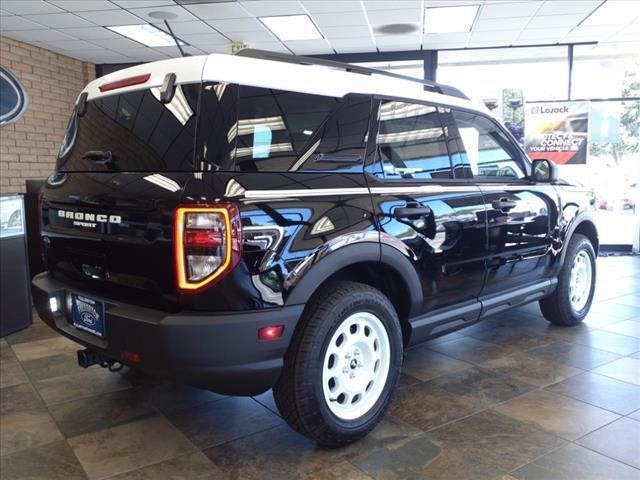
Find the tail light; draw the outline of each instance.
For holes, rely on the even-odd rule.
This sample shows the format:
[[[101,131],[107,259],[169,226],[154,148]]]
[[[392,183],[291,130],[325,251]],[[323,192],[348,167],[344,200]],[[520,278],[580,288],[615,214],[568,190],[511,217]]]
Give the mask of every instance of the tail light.
[[[194,292],[218,282],[234,269],[240,260],[242,252],[240,217],[237,206],[233,204],[219,204],[207,206],[186,206],[177,208],[175,213],[174,230],[175,258],[178,289],[184,292]]]

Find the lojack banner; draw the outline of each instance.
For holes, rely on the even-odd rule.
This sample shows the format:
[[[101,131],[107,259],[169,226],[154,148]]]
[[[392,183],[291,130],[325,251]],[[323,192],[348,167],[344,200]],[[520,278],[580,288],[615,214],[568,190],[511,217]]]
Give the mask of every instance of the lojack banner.
[[[531,102],[525,104],[525,150],[531,159],[545,158],[552,160],[558,164],[586,164],[588,144],[589,122],[590,110],[588,101],[567,101],[565,102]]]

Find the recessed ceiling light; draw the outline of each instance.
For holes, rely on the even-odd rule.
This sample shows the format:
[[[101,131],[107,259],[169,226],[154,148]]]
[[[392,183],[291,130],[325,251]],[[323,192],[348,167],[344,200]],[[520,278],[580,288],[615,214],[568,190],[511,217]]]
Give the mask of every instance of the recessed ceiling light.
[[[322,35],[307,14],[302,15],[275,16],[269,17],[259,17],[259,20],[281,40],[284,41],[301,40],[322,39]]]
[[[140,25],[109,26],[107,28],[117,33],[149,47],[158,47],[175,46],[176,44],[172,36],[166,33],[162,30],[150,24],[144,24]],[[180,40],[177,40],[182,47],[187,44]]]
[[[596,25],[611,25],[618,24],[622,25],[640,14],[640,3],[634,2],[615,0],[609,0],[603,3],[584,20],[581,25],[591,26]]]
[[[406,34],[415,32],[419,30],[419,24],[407,23],[396,23],[394,24],[388,24],[379,26],[375,29],[376,33],[387,34],[391,35],[402,34]]]
[[[428,34],[435,33],[444,33],[467,32],[471,30],[474,21],[480,5],[467,5],[469,6],[441,7],[425,8],[424,32]]]
[[[163,20],[169,20],[173,19],[178,18],[178,15],[174,13],[165,11],[153,11],[148,13],[148,16],[152,18]]]

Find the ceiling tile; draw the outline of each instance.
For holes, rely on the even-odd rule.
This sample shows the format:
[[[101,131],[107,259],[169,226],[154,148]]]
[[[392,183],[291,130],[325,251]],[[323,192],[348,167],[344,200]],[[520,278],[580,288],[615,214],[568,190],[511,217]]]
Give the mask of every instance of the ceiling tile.
[[[166,54],[171,58],[177,58],[181,56],[179,49],[176,47],[158,47],[153,49],[162,52]],[[182,47],[185,52],[193,55],[202,55],[203,51],[196,47],[190,46],[185,46],[187,47]]]
[[[256,16],[271,16],[288,15],[305,14],[306,12],[299,2],[289,0],[285,1],[259,0],[253,0],[251,1],[242,1],[241,4],[247,11]]]
[[[450,33],[428,34],[423,35],[422,43],[428,43],[432,44],[439,43],[450,43],[454,42],[459,43],[466,43],[470,33],[464,32],[459,32],[457,33]]]
[[[603,2],[600,0],[555,0],[553,1],[548,1],[543,4],[538,12],[538,15],[551,15],[574,14],[580,13],[585,14],[589,13],[599,6]]]
[[[108,10],[105,11],[79,12],[78,15],[85,19],[93,22],[98,25],[105,26],[130,25],[147,23],[146,21],[124,10]]]
[[[488,32],[472,32],[470,40],[471,43],[479,42],[494,41],[507,42],[506,44],[513,40],[517,37],[521,30],[504,30],[506,31]]]
[[[51,28],[61,28],[84,27],[89,27],[94,25],[92,23],[71,13],[55,13],[57,14],[34,15],[25,16],[24,18],[41,24]]]
[[[302,2],[305,8],[311,13],[333,13],[353,11],[363,11],[360,2],[356,0],[326,0],[328,1],[320,0],[306,0]]]
[[[175,5],[177,6],[158,7],[138,8],[128,10],[133,14],[149,22],[158,22],[158,19],[151,16],[148,14],[155,12],[159,12],[168,13],[172,18],[167,19],[170,24],[174,23],[193,21],[198,21],[198,18],[182,7]],[[161,18],[159,22],[163,22]]]
[[[291,53],[282,43],[278,41],[279,42],[257,42],[251,45],[255,48],[274,52],[285,53]]]
[[[118,38],[99,40],[94,40],[93,42],[105,48],[116,51],[125,51],[132,48],[139,48],[145,46],[145,45],[130,39],[123,36],[118,35]]]
[[[395,0],[391,1],[379,0],[364,0],[364,5],[367,12],[371,11],[382,10],[410,9],[420,8],[422,2],[418,0]],[[430,6],[429,4],[424,6]]]
[[[107,0],[93,0],[89,1],[67,0],[49,0],[49,2],[67,11],[72,12],[117,9],[120,7]],[[45,12],[36,12],[40,14]]]
[[[207,23],[222,33],[233,32],[254,31],[258,31],[264,28],[262,24],[257,19],[251,18],[247,18],[245,19],[234,19],[212,20],[208,20]]]
[[[334,53],[333,50],[328,43],[324,40],[303,40],[299,41],[293,41],[285,42],[287,47],[291,49],[294,53],[299,54],[329,54]]]
[[[231,40],[235,42],[239,42],[244,41],[248,43],[257,42],[268,42],[279,41],[275,35],[271,33],[266,29],[260,31],[246,32],[230,32],[226,34]]]
[[[59,31],[50,29],[44,30],[23,30],[10,32],[7,36],[8,36],[14,39],[29,42],[35,42],[33,41],[44,42],[58,40],[74,40],[74,38]]]
[[[94,27],[71,28],[66,29],[62,29],[61,32],[70,35],[79,39],[88,40],[104,39],[115,38],[120,38],[120,35],[107,29],[103,27],[93,26]]]
[[[514,18],[498,19],[480,19],[473,28],[474,31],[491,31],[508,30],[521,29],[525,27],[529,21],[529,17],[512,17]]]
[[[43,1],[31,0],[2,0],[1,5],[2,5],[2,9],[16,15],[42,14],[55,13],[64,13],[64,11],[57,7]]]
[[[380,36],[376,35],[375,40],[377,47],[382,51],[411,50],[415,50],[420,48],[421,40],[420,35],[416,33],[417,34],[403,35],[392,35]]]
[[[179,36],[195,34],[200,34],[215,33],[212,27],[206,23],[198,20],[199,21],[177,22],[173,22],[169,21],[169,25],[176,36]],[[165,31],[167,31],[166,25],[162,22],[156,21],[152,24]]]
[[[454,6],[477,5],[483,2],[476,0],[425,0],[425,8],[446,7]],[[535,1],[540,1],[538,0],[532,0]],[[508,1],[514,1],[510,0]]]
[[[228,45],[229,41],[224,37],[216,33],[209,33],[207,34],[185,35],[181,36],[181,39],[190,44],[199,47],[203,45]]]
[[[485,48],[498,47],[507,47],[511,45],[511,41],[505,42],[507,41],[481,41],[475,42],[471,41],[465,46],[472,48],[487,47]]]
[[[533,15],[540,6],[540,2],[529,2],[498,3],[500,4],[485,4],[482,8],[480,15],[480,19],[493,19],[500,18],[523,17]]]
[[[139,61],[148,62],[166,59],[170,57],[163,52],[158,51],[157,49],[146,47],[139,47],[141,48],[129,49],[125,52],[127,57],[135,61]]]
[[[226,2],[224,3],[205,3],[201,4],[185,5],[184,8],[188,10],[198,17],[205,20],[217,20],[237,18],[246,18],[250,16],[237,2]]]
[[[363,12],[345,12],[338,15],[331,13],[316,14],[312,16],[316,23],[321,26],[327,26],[331,27],[335,26],[356,25],[366,25],[366,20]]]
[[[344,39],[356,37],[365,37],[370,36],[370,31],[368,26],[364,25],[360,26],[354,26],[332,27],[322,27],[321,30],[324,35],[331,40],[336,39]]]
[[[587,36],[593,38],[601,38],[604,36],[611,35],[615,33],[619,30],[620,26],[614,25],[583,26],[578,27],[574,29],[569,33],[568,38],[576,36],[583,37]]]
[[[102,51],[95,52],[73,53],[71,56],[87,61],[92,61],[95,63],[129,63],[131,59],[119,53],[107,50],[100,50]]]
[[[87,50],[99,48],[100,46],[87,41],[79,40],[63,40],[61,41],[48,41],[47,44],[49,48],[53,48],[57,50],[67,51],[82,50]]]
[[[433,43],[423,43],[422,47],[424,51],[428,49],[434,50],[455,49],[463,49],[467,46],[467,42],[435,42]]]
[[[110,0],[114,3],[125,9],[140,8],[154,7],[163,6],[174,6],[175,4],[173,0]]]
[[[527,26],[527,28],[543,28],[566,27],[574,27],[583,20],[584,16],[579,14],[577,15],[562,15],[540,16],[536,15]]]
[[[519,39],[513,42],[512,45],[517,46],[527,46],[544,45],[548,45],[552,44],[559,43],[560,39],[552,40],[545,38],[538,38],[536,39]]]
[[[413,9],[380,10],[368,11],[369,22],[374,25],[401,23],[408,23],[421,22],[421,13],[419,8]]]
[[[569,29],[568,27],[560,27],[558,28],[534,29],[528,28],[521,32],[517,40],[536,39],[548,39],[550,43],[555,43],[557,42],[568,33]]]
[[[46,27],[34,21],[27,20],[21,17],[17,16],[10,16],[6,17],[4,16],[0,18],[0,32],[4,32],[20,30],[24,30],[45,29]]]
[[[352,47],[358,49],[358,51],[375,51],[375,44],[369,35],[365,37],[361,37],[345,39],[336,39],[330,41],[331,45],[340,53],[340,51],[344,51]]]

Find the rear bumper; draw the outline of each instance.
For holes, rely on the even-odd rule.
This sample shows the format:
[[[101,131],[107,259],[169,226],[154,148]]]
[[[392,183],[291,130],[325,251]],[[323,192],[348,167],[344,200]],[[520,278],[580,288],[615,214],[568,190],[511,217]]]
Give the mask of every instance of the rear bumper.
[[[266,391],[277,382],[283,363],[283,358],[304,305],[297,305],[258,311],[223,313],[180,312],[173,314],[123,303],[89,294],[85,296],[105,302],[106,338],[100,338],[75,328],[70,322],[69,297],[71,292],[81,294],[77,289],[71,290],[47,271],[33,278],[32,291],[35,306],[42,319],[55,330],[82,345],[149,374],[229,395],[255,395]],[[284,325],[284,335],[275,341],[259,341],[257,335],[258,329],[270,325]],[[133,365],[122,359],[124,351],[140,354],[140,362]],[[55,295],[62,310],[56,314],[50,312],[49,299]]]

